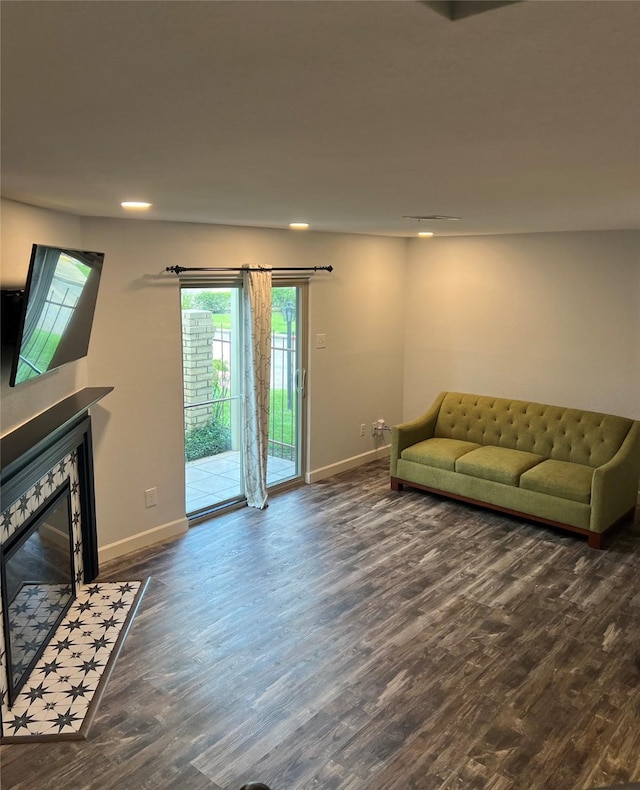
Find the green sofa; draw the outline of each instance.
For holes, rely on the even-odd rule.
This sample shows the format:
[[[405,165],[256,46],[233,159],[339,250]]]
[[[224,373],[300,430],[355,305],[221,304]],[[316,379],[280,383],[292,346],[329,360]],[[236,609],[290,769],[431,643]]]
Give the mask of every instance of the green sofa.
[[[640,422],[622,417],[524,401],[443,391],[424,415],[416,420],[393,427],[391,454],[391,489],[400,491],[406,486],[433,492],[586,535],[590,547],[603,548],[605,533],[635,513],[640,475]]]

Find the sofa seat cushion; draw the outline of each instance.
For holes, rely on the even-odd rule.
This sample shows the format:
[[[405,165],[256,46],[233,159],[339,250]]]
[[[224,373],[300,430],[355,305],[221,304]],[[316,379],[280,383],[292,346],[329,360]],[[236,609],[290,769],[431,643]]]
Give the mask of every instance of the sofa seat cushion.
[[[526,489],[587,504],[590,502],[592,478],[594,470],[591,466],[549,459],[551,460],[546,460],[524,473],[520,479],[520,487]]]
[[[521,475],[545,460],[543,456],[528,452],[501,447],[491,446],[482,446],[458,458],[455,465],[455,471],[476,477],[514,486],[518,486]]]
[[[431,438],[415,444],[405,449],[401,454],[402,459],[454,471],[457,459],[467,453],[480,447],[477,443],[460,440],[444,438]]]

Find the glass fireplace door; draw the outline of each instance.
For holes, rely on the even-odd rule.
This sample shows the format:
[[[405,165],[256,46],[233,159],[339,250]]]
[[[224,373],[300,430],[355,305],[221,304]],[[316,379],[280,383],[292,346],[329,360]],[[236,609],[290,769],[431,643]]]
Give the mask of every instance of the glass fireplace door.
[[[13,703],[21,687],[25,683],[51,637],[71,604],[75,594],[72,556],[70,488],[68,480],[32,516],[3,550],[2,594],[5,605],[3,612],[8,664],[7,671],[9,702]]]

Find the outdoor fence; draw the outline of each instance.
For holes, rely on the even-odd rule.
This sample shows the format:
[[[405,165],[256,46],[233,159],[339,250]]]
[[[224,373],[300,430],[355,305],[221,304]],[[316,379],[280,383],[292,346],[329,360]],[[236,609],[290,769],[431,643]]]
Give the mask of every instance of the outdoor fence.
[[[189,445],[189,435],[203,432],[215,422],[216,429],[226,429],[231,436],[232,413],[231,404],[240,396],[240,377],[235,375],[231,330],[214,327],[211,312],[200,310],[182,310],[185,434]],[[268,455],[294,461],[296,457],[296,440],[297,406],[295,379],[297,364],[294,335],[273,333],[271,343],[271,387]],[[208,454],[213,454],[221,450],[213,448]],[[204,448],[198,452],[206,453]]]

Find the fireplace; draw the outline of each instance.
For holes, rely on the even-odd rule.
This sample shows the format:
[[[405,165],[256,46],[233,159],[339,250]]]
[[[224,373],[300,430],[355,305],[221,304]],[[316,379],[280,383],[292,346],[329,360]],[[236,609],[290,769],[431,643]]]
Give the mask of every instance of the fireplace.
[[[112,388],[88,388],[64,400],[1,440],[0,517],[0,564],[2,568],[0,624],[0,723],[6,718],[17,695],[81,587],[97,577],[98,567],[93,476],[91,425],[88,409]]]
[[[76,590],[72,546],[72,525],[71,488],[68,478],[35,512],[7,544],[2,554],[2,586],[8,703],[12,705],[42,653],[73,601]]]

